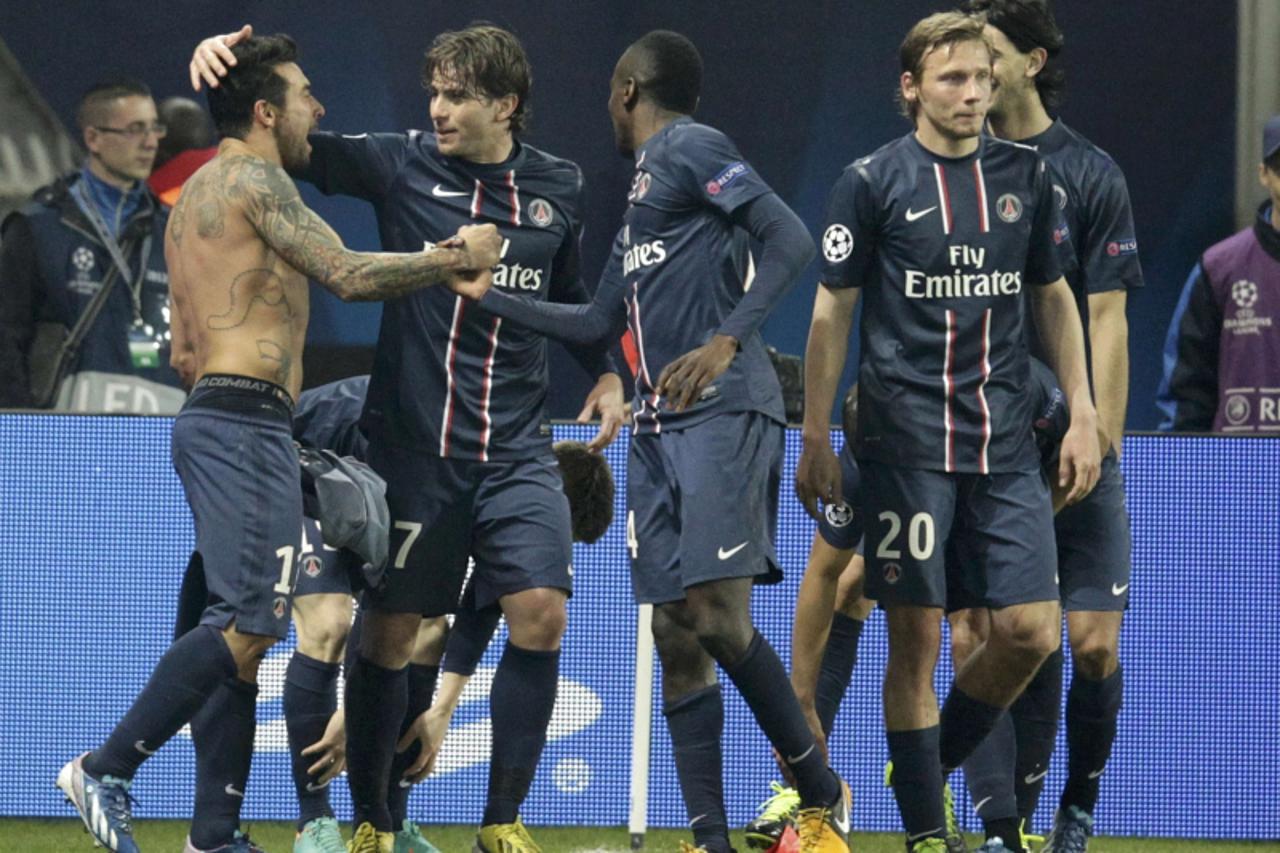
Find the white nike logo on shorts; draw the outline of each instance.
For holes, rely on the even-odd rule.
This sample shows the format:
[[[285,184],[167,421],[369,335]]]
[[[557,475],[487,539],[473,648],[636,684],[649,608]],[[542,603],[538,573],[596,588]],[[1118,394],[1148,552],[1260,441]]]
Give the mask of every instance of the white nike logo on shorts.
[[[748,542],[745,541],[734,547],[729,549],[721,547],[718,551],[718,558],[722,561],[727,560],[747,546]]]
[[[439,184],[437,184],[433,187],[432,192],[433,196],[440,197],[464,197],[470,194],[459,191],[446,190]]]
[[[1129,582],[1123,585],[1113,584],[1111,588],[1112,594],[1117,597],[1123,595],[1130,585]]]
[[[927,215],[937,209],[937,205],[918,211],[913,211],[909,208],[904,215],[907,222],[913,222]]]

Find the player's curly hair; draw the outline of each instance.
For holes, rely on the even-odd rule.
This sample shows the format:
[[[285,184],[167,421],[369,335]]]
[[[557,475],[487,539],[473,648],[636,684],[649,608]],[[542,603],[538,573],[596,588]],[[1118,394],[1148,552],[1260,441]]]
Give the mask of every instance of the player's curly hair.
[[[254,104],[261,99],[279,108],[283,108],[287,90],[287,81],[276,72],[276,66],[297,61],[297,48],[295,42],[284,33],[269,36],[257,36],[244,40],[231,48],[237,62],[217,87],[205,87],[209,108],[217,131],[222,137],[244,138],[252,127]]]
[[[940,12],[929,16],[916,23],[906,36],[899,49],[901,71],[910,73],[917,83],[922,79],[926,57],[936,49],[970,41],[982,42],[990,52],[991,48],[983,32],[983,22],[962,12]],[[904,99],[899,85],[895,91],[900,111],[904,116],[914,121],[919,108],[918,102]]]
[[[552,446],[564,483],[564,489],[570,505],[573,540],[589,544],[595,542],[606,532],[613,519],[615,486],[609,466],[601,454],[591,452],[584,443],[575,441],[559,441]]]
[[[422,71],[422,85],[430,91],[437,71],[454,77],[467,94],[478,99],[493,99],[514,94],[518,103],[509,121],[512,134],[526,130],[531,118],[531,112],[528,103],[532,86],[532,71],[522,44],[513,33],[486,21],[476,21],[463,30],[442,32],[434,38],[425,55]]]
[[[1061,104],[1065,93],[1065,71],[1059,66],[1058,57],[1064,45],[1064,37],[1054,17],[1049,0],[968,0],[964,7],[964,11],[979,18],[1002,32],[1019,51],[1025,54],[1036,48],[1043,48],[1047,54],[1046,64],[1037,74],[1034,81],[1042,103],[1047,108],[1053,108]]]

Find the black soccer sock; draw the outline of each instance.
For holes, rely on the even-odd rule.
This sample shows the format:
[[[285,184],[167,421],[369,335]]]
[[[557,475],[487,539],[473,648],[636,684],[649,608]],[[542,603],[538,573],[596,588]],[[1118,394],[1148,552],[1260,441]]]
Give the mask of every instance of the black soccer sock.
[[[1109,758],[1116,733],[1118,716],[1122,703],[1123,684],[1122,671],[1119,667],[1114,673],[1101,681],[1088,680],[1075,672],[1068,692],[1066,722],[1069,755],[1067,781],[1060,803],[1061,807],[1076,806],[1092,816],[1098,798],[1099,780]]]
[[[741,660],[729,666],[722,666],[746,701],[762,731],[793,771],[802,803],[806,806],[831,805],[841,794],[838,779],[827,765],[826,760],[807,724],[784,667],[769,643],[757,631]]]
[[[319,785],[307,771],[316,760],[316,756],[302,756],[302,750],[316,743],[322,738],[337,705],[337,679],[340,665],[317,660],[295,651],[287,667],[283,696],[283,706],[289,745],[292,775],[299,805],[298,830],[313,819],[335,816],[329,801],[328,785]]]
[[[1018,814],[1028,827],[1032,825],[1054,749],[1062,698],[1063,660],[1062,650],[1058,648],[1047,658],[1022,694],[1010,708],[1016,735],[1015,794],[1018,805]]]
[[[939,758],[940,729],[937,725],[923,729],[887,733],[889,753],[893,766],[890,780],[909,842],[931,837],[944,838],[946,834],[946,820],[943,802],[943,780]]]
[[[693,692],[666,704],[663,710],[671,737],[677,774],[696,846],[705,847],[708,853],[731,853],[724,802],[721,743],[724,720],[721,688],[718,683]]]
[[[387,801],[387,785],[398,732],[403,721],[407,699],[407,666],[398,670],[385,669],[359,656],[347,675],[345,694],[348,776],[353,805],[353,825],[357,827],[369,821],[379,833],[394,831]]]
[[[196,794],[190,832],[191,844],[199,849],[213,849],[231,843],[237,830],[251,763],[256,725],[256,702],[259,686],[233,678],[224,681],[190,722],[196,758]]]
[[[963,764],[964,774],[974,809],[982,821],[988,838],[999,836],[1011,850],[1019,850],[1017,828],[1017,804],[1014,792],[1013,770],[1015,762],[1015,737],[1013,724],[1009,714],[1001,714],[991,732],[971,753]],[[1009,835],[1009,825],[1016,831]]]
[[[940,758],[943,771],[948,773],[960,766],[969,755],[994,727],[998,718],[1004,713],[1004,709],[984,703],[969,696],[953,683],[949,694],[942,707],[940,714]]]
[[[508,641],[496,672],[490,694],[490,708],[493,725],[493,745],[490,767],[488,794],[482,825],[513,823],[531,785],[543,748],[556,697],[560,652],[523,649]]]
[[[408,803],[412,786],[404,782],[403,773],[419,757],[421,750],[419,745],[415,744],[404,752],[395,754],[391,766],[391,772],[388,782],[388,804],[394,826],[399,829],[408,816]],[[410,664],[408,679],[408,701],[406,714],[400,732],[401,737],[417,717],[430,708],[440,666]]]
[[[816,711],[824,732],[829,738],[841,703],[847,691],[857,659],[857,646],[865,623],[838,612],[834,612],[828,640],[820,666],[815,701]]]
[[[121,779],[131,779],[140,765],[190,720],[225,679],[235,677],[238,668],[220,630],[206,624],[189,632],[174,642],[158,662],[147,684],[103,745],[84,759],[84,768],[89,775],[99,778],[106,774]]]

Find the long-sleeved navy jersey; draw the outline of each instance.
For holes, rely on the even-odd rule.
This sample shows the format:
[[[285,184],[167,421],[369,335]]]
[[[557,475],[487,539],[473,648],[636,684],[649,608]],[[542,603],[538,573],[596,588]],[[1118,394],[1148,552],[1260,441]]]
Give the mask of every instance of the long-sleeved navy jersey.
[[[494,223],[504,239],[501,260],[494,270],[494,286],[523,299],[583,302],[590,298],[579,275],[582,179],[578,166],[517,142],[509,159],[501,164],[478,164],[440,154],[432,134],[412,131],[398,134],[311,134],[311,165],[298,175],[326,193],[357,196],[373,203],[384,250],[410,253],[451,236],[463,225]],[[362,426],[369,438],[453,458],[482,461],[519,460],[548,451],[551,442],[544,409],[548,378],[545,338],[508,324],[444,287],[436,285],[385,303]],[[607,371],[606,346],[574,353],[594,377]]]
[[[1033,420],[1029,362],[1024,326],[1024,287],[1050,284],[1061,277],[1057,206],[1044,161],[1029,147],[983,137],[973,155],[951,159],[930,153],[910,133],[847,167],[830,192],[823,240],[823,285],[830,288],[863,287],[859,427],[855,449],[858,457],[909,467],[952,472],[988,473],[1037,470],[1038,458],[1030,424]]]

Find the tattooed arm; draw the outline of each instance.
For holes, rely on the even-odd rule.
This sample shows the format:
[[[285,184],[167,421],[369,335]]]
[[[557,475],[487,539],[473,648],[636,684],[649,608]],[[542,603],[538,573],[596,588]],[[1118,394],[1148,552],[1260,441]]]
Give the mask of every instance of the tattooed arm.
[[[489,276],[482,274],[499,260],[500,238],[492,225],[464,226],[446,248],[436,248],[413,254],[356,252],[346,248],[332,228],[304,204],[292,180],[281,167],[254,157],[229,157],[225,188],[228,198],[240,205],[260,237],[286,262],[345,301],[370,301],[391,299],[423,287],[442,282],[472,298],[480,298],[488,287]]]

